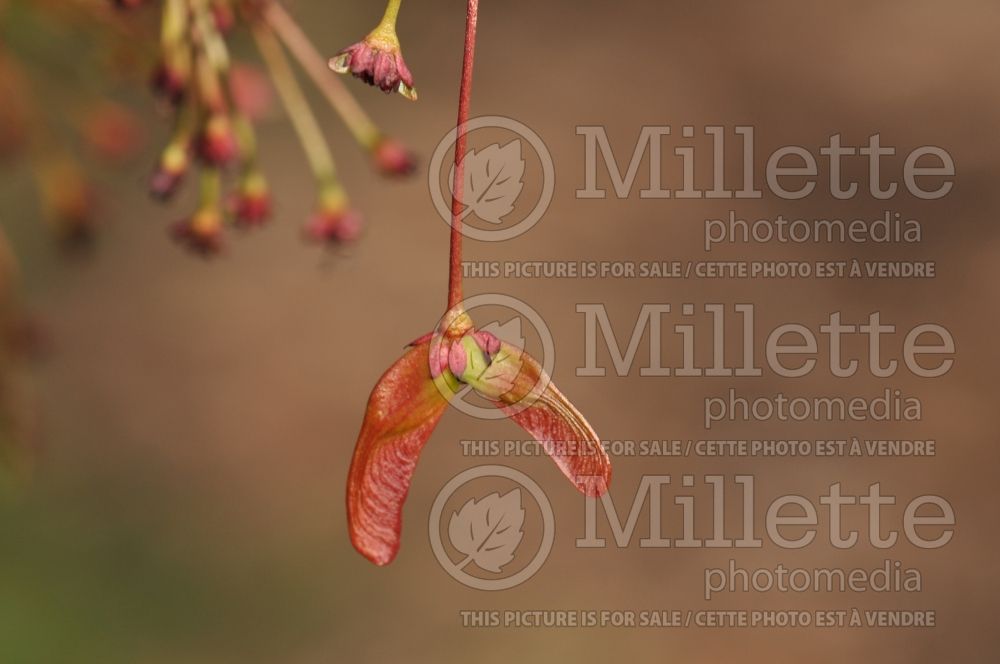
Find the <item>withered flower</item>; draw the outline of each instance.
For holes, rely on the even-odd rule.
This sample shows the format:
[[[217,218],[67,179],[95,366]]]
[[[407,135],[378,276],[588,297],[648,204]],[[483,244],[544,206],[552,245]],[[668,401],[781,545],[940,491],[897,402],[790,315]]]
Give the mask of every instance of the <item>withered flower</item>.
[[[386,92],[398,92],[407,99],[416,100],[417,96],[412,74],[403,59],[399,40],[396,31],[396,21],[400,0],[390,0],[382,20],[363,40],[345,48],[329,61],[329,67],[338,73],[348,73]]]

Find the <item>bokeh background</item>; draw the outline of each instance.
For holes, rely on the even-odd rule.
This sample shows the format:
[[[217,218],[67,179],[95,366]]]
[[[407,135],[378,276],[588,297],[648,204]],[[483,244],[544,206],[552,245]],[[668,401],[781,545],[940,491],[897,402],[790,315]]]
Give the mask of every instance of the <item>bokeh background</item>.
[[[165,209],[148,200],[144,183],[167,125],[140,92],[133,104],[152,140],[124,169],[102,171],[103,225],[97,245],[84,260],[63,260],[45,238],[24,163],[5,163],[0,218],[22,260],[21,294],[44,328],[49,350],[30,373],[42,427],[33,481],[0,503],[0,662],[293,662],[798,661],[995,662],[1000,644],[995,627],[998,588],[996,362],[1000,74],[995,45],[1000,6],[989,0],[860,2],[483,2],[472,113],[515,117],[542,135],[556,163],[556,194],[545,218],[527,234],[504,243],[466,242],[467,260],[701,260],[701,220],[737,209],[749,217],[880,217],[887,208],[921,220],[924,240],[917,245],[778,245],[719,248],[712,258],[837,259],[850,257],[937,261],[934,280],[468,280],[467,293],[496,291],[522,298],[543,315],[557,342],[556,381],[606,439],[700,438],[703,399],[734,386],[748,394],[878,394],[887,384],[923,400],[922,423],[731,425],[712,432],[720,437],[934,438],[939,454],[931,459],[615,459],[615,485],[628,500],[643,473],[755,473],[760,501],[788,492],[817,497],[837,480],[858,494],[877,481],[904,501],[927,492],[946,496],[959,516],[954,541],[938,551],[809,548],[793,553],[770,547],[735,557],[745,567],[878,566],[888,556],[923,572],[924,590],[908,594],[735,594],[702,603],[702,570],[726,564],[731,551],[573,548],[582,531],[582,501],[546,458],[506,459],[545,487],[559,520],[554,550],[543,570],[523,586],[497,594],[471,590],[451,580],[434,559],[424,525],[434,496],[450,477],[487,459],[463,456],[459,440],[520,438],[516,425],[448,413],[424,451],[406,507],[402,551],[393,565],[376,569],[348,543],[343,502],[347,469],[369,390],[406,342],[431,328],[445,305],[447,230],[431,205],[425,171],[400,183],[378,179],[331,112],[320,113],[351,194],[368,221],[360,243],[334,252],[303,245],[298,228],[313,206],[312,184],[293,132],[279,117],[261,126],[260,149],[278,204],[272,224],[234,240],[224,256],[202,261],[170,242],[165,228],[187,210],[185,198]],[[687,378],[575,377],[584,360],[584,324],[576,303],[605,303],[621,340],[644,302],[754,302],[760,330],[791,320],[816,326],[835,310],[856,321],[875,309],[905,330],[922,321],[943,323],[957,338],[957,363],[944,378],[834,381],[822,370],[792,383],[767,374],[750,382]],[[953,192],[939,201],[832,201],[820,193],[794,204],[770,196],[751,202],[575,198],[584,175],[579,124],[604,124],[613,143],[630,147],[644,124],[755,125],[759,156],[787,143],[818,147],[837,131],[855,146],[875,132],[902,151],[930,143],[949,149],[959,170]],[[472,629],[461,627],[461,609],[916,608],[938,611],[934,629]],[[399,32],[421,96],[416,104],[348,82],[379,122],[427,158],[454,122],[464,21],[462,2],[404,3]],[[287,5],[326,55],[361,37],[381,14],[373,3],[295,1]],[[678,182],[679,162],[665,158],[664,181]],[[73,59],[73,49],[53,41],[51,58]],[[863,164],[845,174],[867,182]]]

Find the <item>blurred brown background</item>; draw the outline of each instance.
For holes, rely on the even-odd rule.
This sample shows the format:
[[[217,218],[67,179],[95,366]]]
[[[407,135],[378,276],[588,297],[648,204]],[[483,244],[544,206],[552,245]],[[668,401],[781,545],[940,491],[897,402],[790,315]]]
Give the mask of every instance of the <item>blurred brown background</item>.
[[[547,490],[559,523],[552,555],[539,574],[517,589],[490,594],[464,588],[437,566],[425,534],[428,509],[447,478],[486,459],[462,456],[459,440],[522,438],[515,425],[447,414],[425,450],[406,507],[402,551],[394,564],[379,570],[352,550],[343,505],[346,473],[368,392],[405,343],[428,330],[443,311],[448,233],[429,200],[425,171],[400,184],[377,179],[330,112],[322,115],[353,199],[368,219],[366,235],[356,247],[330,255],[302,245],[297,228],[312,208],[312,185],[289,126],[275,121],[261,129],[261,149],[278,203],[275,222],[232,243],[225,257],[205,262],[169,242],[163,229],[187,208],[160,209],[146,198],[143,165],[109,183],[110,217],[93,260],[62,265],[24,231],[36,213],[28,203],[1,214],[25,257],[25,290],[53,339],[53,351],[37,372],[45,440],[35,483],[24,495],[0,507],[0,660],[7,662],[151,662],[744,661],[986,662],[997,660],[996,380],[998,156],[1000,73],[994,45],[1000,7],[992,0],[867,2],[507,2],[483,2],[472,114],[511,115],[542,135],[556,163],[556,194],[547,215],[530,233],[504,243],[466,242],[467,260],[702,260],[701,220],[737,209],[747,217],[880,217],[887,208],[921,220],[925,237],[917,245],[719,247],[710,258],[842,259],[846,256],[937,261],[938,277],[926,281],[468,280],[467,293],[498,291],[524,299],[543,315],[557,342],[556,381],[604,437],[614,439],[700,438],[702,399],[729,389],[722,379],[575,377],[584,360],[584,325],[576,303],[604,302],[622,340],[643,302],[754,302],[760,330],[791,320],[816,327],[834,310],[856,322],[875,310],[905,330],[922,321],[944,324],[957,339],[957,363],[944,378],[832,381],[825,371],[791,382],[770,375],[736,386],[748,394],[879,393],[886,384],[922,399],[925,419],[917,423],[728,425],[712,432],[719,437],[937,438],[938,456],[928,459],[615,459],[615,485],[629,499],[642,474],[755,473],[760,501],[790,492],[816,497],[836,481],[858,494],[875,480],[904,501],[926,492],[947,496],[959,518],[954,541],[940,551],[807,548],[793,553],[771,547],[734,556],[744,567],[877,566],[890,557],[923,572],[924,591],[910,594],[735,594],[702,603],[702,570],[726,564],[731,550],[576,550],[583,502],[544,457],[500,460],[529,474]],[[902,152],[927,144],[941,145],[954,157],[958,173],[953,193],[938,201],[809,198],[793,204],[767,195],[760,201],[578,200],[573,192],[583,186],[583,140],[574,133],[578,124],[603,124],[625,160],[642,125],[756,127],[758,161],[780,145],[820,146],[838,131],[854,146],[875,132]],[[466,629],[458,612],[469,609],[916,608],[937,610],[935,629]],[[347,82],[379,120],[426,158],[454,122],[464,18],[462,2],[403,3],[399,33],[422,98],[415,105]],[[366,33],[382,7],[299,1],[288,5],[326,55]],[[664,182],[677,183],[680,165],[665,155]],[[845,174],[867,181],[862,165]]]

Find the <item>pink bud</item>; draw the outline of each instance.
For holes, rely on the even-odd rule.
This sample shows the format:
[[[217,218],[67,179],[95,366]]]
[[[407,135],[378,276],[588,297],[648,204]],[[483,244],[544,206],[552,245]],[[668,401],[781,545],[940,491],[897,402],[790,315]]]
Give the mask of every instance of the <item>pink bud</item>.
[[[416,169],[416,163],[414,157],[404,145],[397,140],[387,137],[380,137],[373,150],[373,154],[376,165],[383,174],[390,175],[408,175]]]
[[[216,166],[224,166],[234,159],[238,153],[238,144],[229,119],[225,114],[217,113],[209,117],[205,123],[198,137],[197,145],[198,153],[201,159],[208,164]]]
[[[243,192],[236,195],[233,213],[237,224],[246,227],[256,226],[265,222],[271,213],[271,200],[268,192],[250,193]]]
[[[162,62],[154,70],[151,81],[151,85],[156,93],[175,105],[179,104],[187,92],[189,74],[187,70]]]
[[[266,221],[271,212],[272,202],[269,188],[266,180],[260,172],[252,171],[242,177],[239,187],[229,202],[236,224],[243,227],[250,227],[259,225]]]
[[[313,214],[305,226],[304,231],[306,239],[317,242],[327,242],[336,244],[353,242],[361,235],[362,221],[360,214],[350,209],[345,209],[341,211],[327,211],[321,210]]]
[[[456,377],[460,377],[464,375],[468,362],[467,354],[459,340],[451,344],[448,356],[448,366],[450,370]]]
[[[157,168],[150,177],[149,184],[150,195],[157,200],[165,201],[171,198],[175,194],[183,179],[184,171],[173,171],[162,168]]]
[[[499,353],[501,342],[496,336],[489,332],[480,330],[476,330],[472,335],[479,347],[491,357]]]
[[[174,238],[193,251],[204,256],[209,256],[219,253],[223,247],[222,226],[222,220],[218,210],[214,208],[206,208],[196,212],[191,218],[178,222],[171,228]]]
[[[151,195],[158,200],[167,200],[176,192],[188,170],[189,164],[189,141],[178,140],[168,145],[161,156],[156,169],[150,179],[149,188]]]

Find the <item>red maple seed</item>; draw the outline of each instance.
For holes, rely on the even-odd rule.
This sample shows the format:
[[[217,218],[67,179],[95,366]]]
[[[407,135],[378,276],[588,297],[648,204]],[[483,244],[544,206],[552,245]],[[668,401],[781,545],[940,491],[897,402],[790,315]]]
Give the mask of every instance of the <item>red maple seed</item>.
[[[451,396],[461,384],[470,385],[529,433],[550,454],[563,474],[585,495],[598,496],[608,489],[611,475],[610,461],[595,431],[569,400],[554,386],[537,361],[518,348],[501,341],[487,332],[475,331],[466,315],[459,313],[448,328],[415,341],[406,352],[378,381],[370,397],[349,472],[347,499],[349,530],[354,547],[376,565],[386,565],[394,559],[400,543],[402,509],[421,450],[439,421]]]
[[[486,332],[477,330],[461,306],[461,201],[464,164],[459,158],[454,168],[451,243],[449,266],[449,311],[436,331],[412,342],[404,355],[379,379],[370,396],[350,467],[347,490],[347,512],[351,542],[360,553],[377,565],[389,564],[398,552],[402,525],[401,513],[421,450],[430,437],[452,396],[465,384],[490,401],[543,445],[566,477],[586,496],[599,496],[607,490],[611,474],[610,461],[597,435],[583,416],[552,383],[535,358]],[[464,155],[467,142],[464,126],[468,120],[478,0],[469,0],[455,155]]]

